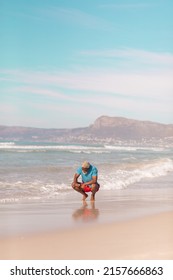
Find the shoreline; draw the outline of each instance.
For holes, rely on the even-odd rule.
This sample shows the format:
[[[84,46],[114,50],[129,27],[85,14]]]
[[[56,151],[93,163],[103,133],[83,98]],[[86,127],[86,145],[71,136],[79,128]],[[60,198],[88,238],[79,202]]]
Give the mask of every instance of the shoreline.
[[[148,215],[152,215],[164,212],[173,211],[173,189],[166,188],[156,189],[141,189],[137,187],[127,189],[112,191],[101,191],[97,194],[95,202],[90,203],[90,196],[85,202],[81,201],[82,197],[79,193],[74,192],[63,198],[58,200],[38,201],[25,201],[21,203],[0,204],[0,238],[23,236],[30,234],[37,234],[45,232],[50,232],[62,230],[69,230],[77,228],[85,227],[85,228],[91,225],[97,225],[108,224],[132,220],[136,218],[141,218]]]
[[[43,260],[48,259],[72,259],[94,260],[113,259],[127,259],[132,260],[136,259],[140,260],[145,259],[151,260],[152,259],[162,259],[173,260],[173,211],[156,214],[147,215],[139,218],[135,218],[130,220],[105,224],[96,224],[86,227],[66,229],[62,229],[59,231],[45,232],[26,235],[24,236],[0,238],[0,260],[11,260],[16,259],[20,260],[37,259]]]

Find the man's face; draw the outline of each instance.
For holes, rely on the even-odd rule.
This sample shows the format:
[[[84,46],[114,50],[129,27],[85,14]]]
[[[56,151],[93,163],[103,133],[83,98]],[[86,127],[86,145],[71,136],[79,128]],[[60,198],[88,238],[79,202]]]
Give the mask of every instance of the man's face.
[[[85,175],[87,173],[89,168],[83,168],[82,166],[82,170]]]

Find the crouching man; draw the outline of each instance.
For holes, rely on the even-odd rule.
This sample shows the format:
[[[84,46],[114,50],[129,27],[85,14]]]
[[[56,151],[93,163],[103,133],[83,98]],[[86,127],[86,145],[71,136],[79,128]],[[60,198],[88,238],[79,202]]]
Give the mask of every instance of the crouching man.
[[[98,172],[97,168],[86,161],[84,161],[81,167],[79,167],[74,175],[74,177],[72,185],[73,189],[82,194],[83,196],[83,200],[87,200],[86,199],[88,196],[89,195],[85,192],[91,192],[91,201],[95,201],[95,195],[97,191],[98,191],[100,186],[97,181],[98,177]],[[82,182],[78,182],[78,179],[81,175]]]

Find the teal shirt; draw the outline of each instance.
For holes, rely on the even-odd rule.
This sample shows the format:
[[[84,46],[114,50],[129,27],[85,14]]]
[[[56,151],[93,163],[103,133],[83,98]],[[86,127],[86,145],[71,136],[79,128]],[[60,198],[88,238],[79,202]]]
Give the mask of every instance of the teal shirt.
[[[93,176],[97,176],[98,175],[98,171],[96,167],[91,165],[90,166],[87,173],[86,174],[82,171],[82,167],[79,167],[76,172],[79,176],[80,174],[82,178],[82,182],[85,182],[83,183],[91,181]]]

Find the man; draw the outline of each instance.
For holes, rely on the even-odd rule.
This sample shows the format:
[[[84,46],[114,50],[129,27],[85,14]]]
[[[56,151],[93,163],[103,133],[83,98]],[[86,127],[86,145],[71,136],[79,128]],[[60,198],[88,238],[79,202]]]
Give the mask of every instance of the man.
[[[89,196],[86,193],[86,192],[91,191],[91,201],[94,201],[95,199],[95,194],[99,189],[100,186],[97,181],[98,176],[98,172],[97,168],[86,161],[84,161],[81,167],[78,168],[74,176],[73,182],[72,185],[73,189],[82,194],[83,196],[83,200],[87,200],[85,199]],[[81,176],[82,178],[82,183],[78,182],[78,178]]]

